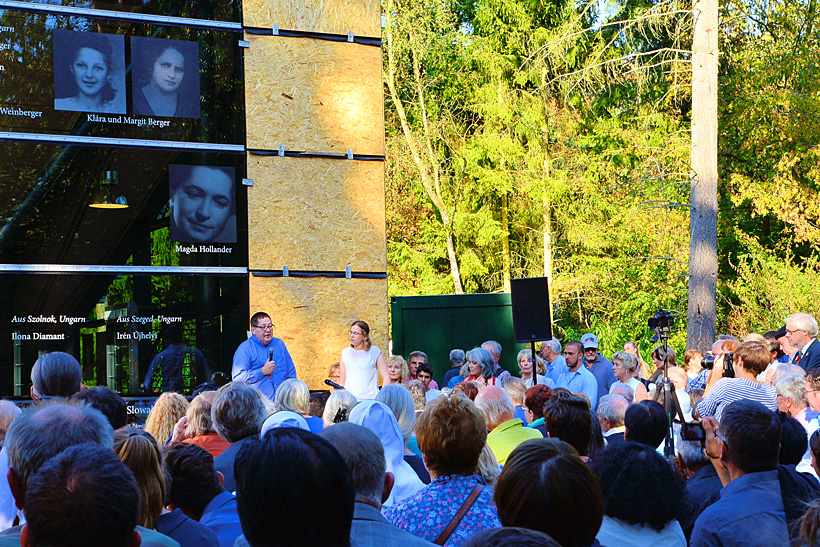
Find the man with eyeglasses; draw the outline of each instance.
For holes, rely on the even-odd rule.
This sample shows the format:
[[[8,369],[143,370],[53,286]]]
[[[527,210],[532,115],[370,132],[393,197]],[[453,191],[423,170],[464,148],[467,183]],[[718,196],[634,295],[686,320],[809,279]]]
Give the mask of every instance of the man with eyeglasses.
[[[790,345],[796,348],[796,351],[792,357],[792,362],[801,366],[804,370],[808,371],[820,367],[820,346],[817,342],[818,328],[818,324],[814,317],[806,313],[797,313],[786,318],[785,323],[785,335]]]
[[[274,399],[276,388],[286,380],[297,377],[293,361],[283,341],[273,336],[273,326],[270,316],[264,312],[257,312],[251,318],[251,336],[238,347],[234,356],[232,370],[232,379],[254,386],[270,399]]]

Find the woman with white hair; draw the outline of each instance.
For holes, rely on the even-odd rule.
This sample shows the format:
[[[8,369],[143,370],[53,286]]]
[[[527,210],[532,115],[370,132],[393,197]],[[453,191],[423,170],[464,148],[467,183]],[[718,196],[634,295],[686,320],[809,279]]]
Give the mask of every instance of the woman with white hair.
[[[491,353],[483,348],[477,347],[467,352],[466,358],[469,371],[469,375],[464,381],[475,381],[483,386],[501,384],[494,375],[495,365],[495,361]]]
[[[309,405],[310,393],[306,384],[300,380],[296,379],[288,379],[279,386],[276,392],[274,402],[277,412],[286,410],[294,412],[301,415],[307,423],[311,432],[318,434],[324,429],[323,419],[309,414]]]
[[[329,427],[337,423],[347,421],[350,413],[357,403],[357,399],[348,391],[344,389],[334,391],[327,400],[323,414],[323,423],[325,428]]]
[[[395,481],[394,486],[387,501],[383,505],[387,508],[396,505],[422,489],[424,485],[414,470],[404,459],[404,442],[402,432],[394,415],[389,407],[383,403],[373,400],[360,402],[351,412],[349,422],[363,426],[375,433],[381,441],[384,448],[387,471],[393,473]]]
[[[404,459],[414,470],[424,484],[429,484],[431,479],[429,473],[424,465],[423,459],[408,448],[408,444],[413,436],[413,432],[416,421],[416,416],[414,400],[407,388],[401,385],[391,384],[382,388],[377,396],[376,400],[383,403],[391,409],[402,432],[404,443]]]
[[[646,388],[640,380],[633,376],[638,366],[638,359],[634,354],[623,351],[618,351],[612,355],[613,369],[613,373],[618,381],[614,383],[610,386],[610,394],[618,385],[625,385],[629,387],[633,390],[635,403],[647,399],[647,392]]]
[[[777,393],[777,404],[778,410],[798,420],[804,428],[809,429],[809,420],[807,415],[810,411],[806,395],[806,379],[804,374],[795,373],[791,373],[783,376],[776,381],[775,386]]]

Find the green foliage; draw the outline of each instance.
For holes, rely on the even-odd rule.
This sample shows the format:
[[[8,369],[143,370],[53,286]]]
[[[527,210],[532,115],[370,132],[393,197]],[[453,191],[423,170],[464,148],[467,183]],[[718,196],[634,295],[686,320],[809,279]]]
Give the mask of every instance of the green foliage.
[[[761,333],[779,328],[784,322],[784,318],[799,310],[820,318],[820,259],[814,254],[800,264],[796,264],[792,255],[788,253],[783,257],[778,256],[750,240],[748,252],[739,256],[735,269],[738,276],[727,283],[729,289],[736,296],[727,315],[727,325],[730,331],[739,333],[756,332]]]
[[[682,93],[665,71],[647,67],[649,77],[634,69],[628,79],[614,73],[606,63],[615,63],[622,71],[636,68],[640,60],[624,58],[623,48],[638,41],[651,50],[644,26],[634,24],[594,31],[588,27],[594,6],[510,0],[478,0],[469,7],[436,2],[410,6],[399,3],[391,18],[394,33],[405,41],[397,45],[400,94],[409,121],[420,133],[424,120],[418,85],[424,92],[430,142],[439,161],[443,199],[448,204],[462,284],[466,292],[502,291],[506,278],[544,275],[545,258],[551,259],[552,293],[557,321],[568,328],[608,330],[608,322],[621,322],[624,333],[613,333],[612,344],[644,335],[646,319],[660,306],[681,310],[687,284],[680,262],[686,262],[687,210],[668,205],[686,201],[685,150],[686,129],[678,114]],[[453,292],[448,280],[452,270],[443,249],[444,228],[420,188],[398,117],[388,117],[388,251],[391,294],[423,294]],[[678,25],[671,16],[663,27],[666,44],[673,44]],[[544,255],[545,230],[551,239],[550,257]],[[632,7],[632,14],[649,8]]]
[[[691,2],[624,0],[606,8],[615,14],[608,21],[597,10],[601,5],[537,0],[425,0],[411,5],[393,1],[390,23],[395,34],[396,80],[408,127],[432,151],[441,197],[450,220],[447,227],[423,187],[392,99],[387,102],[388,253],[391,294],[431,294],[454,292],[454,270],[444,246],[450,233],[465,292],[503,291],[508,278],[551,275],[552,304],[557,327],[569,337],[585,331],[596,332],[609,353],[631,339],[647,339],[646,319],[660,307],[674,311],[678,323],[672,346],[684,350],[688,282],[689,164]],[[784,313],[811,308],[820,237],[820,45],[816,3],[729,1],[722,4],[720,106],[719,330],[738,334],[777,325]],[[803,296],[788,299],[765,274],[767,268],[798,283],[791,288]],[[784,297],[769,301],[760,292]]]

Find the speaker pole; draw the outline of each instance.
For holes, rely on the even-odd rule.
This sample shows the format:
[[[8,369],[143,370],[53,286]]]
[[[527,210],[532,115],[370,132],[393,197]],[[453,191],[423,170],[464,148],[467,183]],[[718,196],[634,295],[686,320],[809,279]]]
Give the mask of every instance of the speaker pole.
[[[537,377],[538,363],[536,355],[535,346],[535,341],[531,341],[532,365],[532,387],[538,384]]]

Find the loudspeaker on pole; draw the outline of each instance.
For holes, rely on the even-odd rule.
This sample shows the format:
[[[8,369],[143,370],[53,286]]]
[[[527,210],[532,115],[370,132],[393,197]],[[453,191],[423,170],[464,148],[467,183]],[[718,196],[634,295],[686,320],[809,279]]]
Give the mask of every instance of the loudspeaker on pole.
[[[511,279],[511,294],[514,334],[516,343],[528,343],[552,339],[548,281],[546,277]]]

